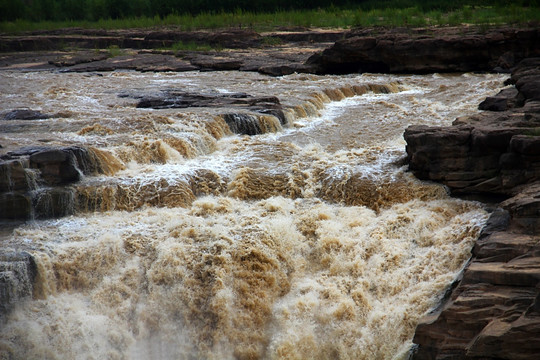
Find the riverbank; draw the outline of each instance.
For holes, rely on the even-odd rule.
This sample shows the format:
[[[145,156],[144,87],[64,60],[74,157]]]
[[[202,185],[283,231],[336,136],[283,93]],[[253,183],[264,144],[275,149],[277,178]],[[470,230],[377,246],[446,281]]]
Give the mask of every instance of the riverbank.
[[[532,25],[527,27],[502,27],[486,28],[475,26],[406,28],[363,28],[351,30],[304,29],[300,28],[263,33],[240,29],[231,29],[220,31],[206,31],[184,32],[172,29],[152,30],[99,30],[69,29],[28,33],[23,35],[0,35],[0,70],[59,70],[63,72],[92,72],[122,70],[151,71],[220,71],[225,70],[254,71],[273,76],[278,76],[296,73],[337,74],[364,72],[399,73],[421,73],[483,71],[508,72],[524,57],[540,56],[540,36],[537,28]]]
[[[486,99],[480,106],[484,111],[472,117],[458,118],[451,127],[411,126],[405,133],[410,170],[419,178],[444,183],[456,195],[475,195],[494,201],[503,198],[473,248],[471,260],[445,301],[418,325],[414,341],[418,346],[414,359],[436,359],[449,358],[472,359],[533,359],[540,351],[538,340],[540,333],[540,211],[540,137],[538,131],[540,124],[540,58],[530,58],[522,61],[513,69],[511,78],[507,81],[508,87],[495,96]]]

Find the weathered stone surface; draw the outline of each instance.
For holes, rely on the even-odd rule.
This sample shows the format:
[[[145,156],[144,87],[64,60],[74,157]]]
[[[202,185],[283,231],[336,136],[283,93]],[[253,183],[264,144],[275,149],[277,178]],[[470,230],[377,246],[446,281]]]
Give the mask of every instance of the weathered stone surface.
[[[78,167],[75,155],[67,149],[50,149],[32,154],[29,158],[31,167],[39,169],[41,172],[41,178],[49,185],[56,185],[74,182],[80,180],[82,174]]]
[[[219,71],[224,71],[239,70],[243,66],[243,62],[239,60],[224,58],[208,56],[204,58],[199,57],[191,60],[190,62],[194,67],[203,71],[212,71],[210,70]]]
[[[418,326],[413,341],[420,345],[413,356],[414,359],[511,359],[526,358],[530,350],[512,346],[504,348],[505,356],[494,356],[496,347],[490,346],[479,335],[486,329],[484,336],[489,333],[490,324],[500,322],[512,323],[524,315],[534,302],[538,293],[537,289],[527,287],[509,286],[496,286],[489,284],[479,283],[466,286],[460,285],[454,292],[452,296],[440,311],[426,316]],[[523,335],[522,340],[535,341],[539,333],[533,331]],[[498,334],[502,339],[511,329],[505,331]],[[486,347],[480,351],[480,344]],[[475,346],[474,344],[477,340],[481,341]],[[493,344],[498,343],[492,338]]]
[[[28,219],[33,216],[32,205],[31,199],[29,194],[25,193],[15,192],[5,192],[0,194],[0,219]]]
[[[231,29],[223,31],[204,31],[182,32],[175,29],[153,30],[100,30],[65,29],[56,31],[44,31],[37,33],[9,36],[0,36],[0,53],[10,51],[0,55],[0,70],[5,69],[31,70],[38,69],[53,69],[60,67],[61,71],[90,72],[121,70],[152,71],[221,71],[234,70],[258,72],[261,67],[274,67],[281,68],[279,76],[292,71],[306,71],[310,69],[303,64],[311,54],[324,49],[332,41],[345,37],[346,31],[309,30],[301,31],[287,31],[260,34],[244,29]],[[173,50],[179,42],[214,47],[212,51],[186,50]],[[119,49],[120,56],[112,56],[111,46]],[[66,52],[65,48],[74,48]],[[161,50],[168,47],[172,49]]]
[[[261,36],[257,33],[251,30],[233,29],[227,29],[229,30],[210,32],[201,31],[187,32],[183,32],[171,30],[155,31],[146,35],[144,39],[148,44],[150,41],[161,43],[161,47],[165,46],[169,43],[173,43],[181,41],[185,43],[190,42],[204,44],[208,44],[225,48],[246,48],[258,45]]]
[[[194,66],[188,62],[170,55],[154,54],[140,54],[136,55],[126,55],[118,56],[96,61],[81,63],[65,68],[61,71],[68,72],[91,72],[100,71],[127,70],[163,72],[170,71],[180,72],[198,70],[198,67]]]
[[[516,90],[498,95],[497,101],[485,101],[483,107],[499,111],[495,113],[486,112],[466,119],[455,120],[454,126],[437,128],[425,127],[410,127],[405,133],[410,169],[419,177],[443,182],[455,192],[476,192],[492,195],[505,195],[509,198],[498,204],[506,210],[495,210],[472,250],[473,257],[452,294],[435,312],[426,316],[417,327],[414,341],[417,345],[414,359],[535,359],[540,351],[540,256],[540,137],[537,132],[540,109],[537,100],[540,90],[536,85],[536,72],[540,63],[535,59],[526,59],[515,68],[511,81],[516,82]]]
[[[456,121],[454,126],[440,127],[410,126],[404,133],[407,144],[406,148],[409,160],[409,168],[418,178],[439,181],[449,186],[454,193],[490,193],[512,196],[516,186],[540,179],[540,138],[536,135],[539,113],[537,109],[523,107],[501,112],[485,114],[468,121],[463,119]],[[536,103],[532,100],[528,105]]]
[[[540,55],[540,39],[537,29],[526,29],[522,30],[508,29],[503,29],[485,34],[478,33],[461,35],[451,34],[437,34],[433,36],[419,35],[413,33],[406,35],[389,33],[375,37],[362,34],[338,41],[330,48],[308,59],[307,64],[316,66],[318,73],[382,72],[401,73],[409,72],[418,73],[490,70],[496,67],[502,70],[502,66],[512,66],[511,61],[528,57]],[[507,56],[508,52],[513,55],[511,59]]]
[[[263,97],[256,97],[243,93],[222,94],[216,93],[210,93],[206,94],[198,93],[192,93],[181,91],[167,90],[153,96],[144,97],[138,102],[137,107],[142,108],[152,108],[156,109],[173,108],[206,107],[233,107],[246,108],[260,106],[267,106],[270,108],[280,107],[280,103],[278,98],[273,96]],[[136,97],[138,95],[127,95]]]
[[[472,344],[467,347],[467,356],[478,358],[497,358],[517,360],[527,360],[536,358],[540,352],[540,342],[531,340],[531,334],[540,334],[540,314],[524,315],[517,319],[511,322],[507,322],[500,320],[493,321],[487,326],[482,331]],[[518,354],[512,349],[520,349]]]
[[[519,92],[516,88],[509,88],[501,91],[495,96],[491,97],[487,97],[484,101],[479,104],[479,110],[498,111],[503,111],[507,110],[516,106],[517,99],[516,98]]]
[[[59,217],[74,213],[75,194],[74,189],[67,186],[80,180],[83,175],[104,173],[109,174],[110,170],[94,152],[80,147],[73,147],[55,148],[38,146],[22,148],[3,155],[0,161],[0,219],[33,219]]]
[[[303,64],[296,64],[292,63],[294,64],[279,65],[263,66],[259,67],[258,72],[264,74],[272,76],[278,76],[289,75],[295,73],[309,73],[313,72],[313,67]]]

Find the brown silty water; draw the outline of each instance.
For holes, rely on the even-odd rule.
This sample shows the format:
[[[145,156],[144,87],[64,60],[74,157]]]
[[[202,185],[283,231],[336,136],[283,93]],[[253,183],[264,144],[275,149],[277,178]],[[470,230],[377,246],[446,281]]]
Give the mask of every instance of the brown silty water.
[[[19,302],[0,327],[0,359],[151,359],[397,359],[406,357],[418,319],[433,307],[465,263],[487,215],[480,204],[450,198],[443,186],[416,181],[401,163],[405,153],[402,132],[410,124],[449,125],[456,117],[475,112],[479,101],[501,88],[502,76],[473,74],[410,76],[362,75],[340,76],[291,75],[280,78],[237,72],[150,73],[116,72],[98,75],[44,72],[3,72],[0,78],[0,100],[3,110],[26,107],[58,115],[47,120],[11,121],[0,136],[3,152],[30,145],[79,145],[93,150],[106,171],[100,176],[88,176],[74,186],[74,215],[54,220],[29,221],[1,239],[4,249],[32,253],[39,269],[33,298]],[[164,89],[211,94],[245,93],[258,96],[277,96],[284,108],[286,124],[273,116],[229,108],[137,109],[137,95],[158,93]],[[232,134],[222,114],[243,113],[257,123],[264,133],[252,136]]]

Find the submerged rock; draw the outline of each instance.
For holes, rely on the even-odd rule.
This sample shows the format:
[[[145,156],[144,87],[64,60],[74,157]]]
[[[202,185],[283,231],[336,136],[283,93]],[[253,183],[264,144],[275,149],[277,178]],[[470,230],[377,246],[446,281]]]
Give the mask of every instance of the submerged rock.
[[[10,111],[3,116],[4,120],[27,120],[46,119],[52,117],[51,115],[45,114],[41,112],[36,110],[26,109],[18,109]]]
[[[34,291],[34,283],[37,276],[37,266],[32,256],[26,252],[12,252],[8,253],[0,253],[0,319],[16,304],[25,299],[32,298]]]

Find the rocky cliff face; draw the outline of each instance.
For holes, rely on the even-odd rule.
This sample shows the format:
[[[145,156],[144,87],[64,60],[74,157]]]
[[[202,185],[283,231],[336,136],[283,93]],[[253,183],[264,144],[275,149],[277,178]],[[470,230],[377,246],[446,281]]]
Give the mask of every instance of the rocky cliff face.
[[[540,58],[530,58],[519,63],[508,82],[516,87],[504,90],[498,95],[483,102],[479,108],[489,110],[474,116],[456,120],[451,127],[435,127],[411,126],[405,133],[410,170],[419,178],[441,182],[447,185],[454,194],[476,194],[506,199],[499,203],[500,209],[494,212],[473,250],[473,257],[449,296],[440,307],[424,318],[417,328],[414,342],[418,345],[414,359],[534,359],[540,352],[540,221]]]

